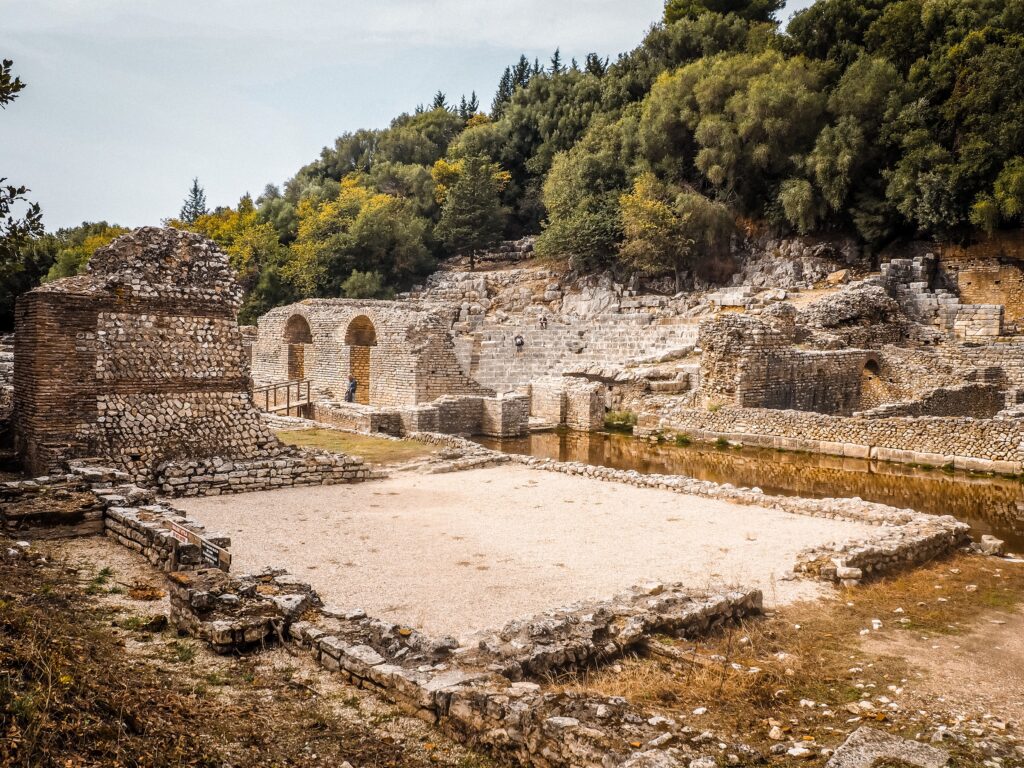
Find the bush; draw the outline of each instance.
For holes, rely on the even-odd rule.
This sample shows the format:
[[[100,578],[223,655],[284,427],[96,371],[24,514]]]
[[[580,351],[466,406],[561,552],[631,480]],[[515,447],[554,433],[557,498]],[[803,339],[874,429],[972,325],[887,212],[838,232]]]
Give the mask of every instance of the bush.
[[[611,431],[628,433],[631,434],[637,422],[637,418],[634,413],[627,411],[611,411],[606,415],[604,425],[607,430]]]

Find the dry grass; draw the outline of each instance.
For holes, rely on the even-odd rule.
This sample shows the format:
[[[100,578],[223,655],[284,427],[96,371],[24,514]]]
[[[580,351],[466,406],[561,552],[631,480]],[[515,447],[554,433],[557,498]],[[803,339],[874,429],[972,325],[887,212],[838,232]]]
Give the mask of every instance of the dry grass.
[[[321,449],[337,453],[361,456],[366,462],[376,465],[392,465],[425,458],[438,452],[436,447],[409,440],[392,440],[384,438],[327,429],[309,429],[278,431],[277,436],[285,443],[301,447]]]
[[[423,737],[405,740],[386,733],[394,714],[369,713],[363,720],[337,700],[353,698],[347,690],[318,675],[299,677],[294,666],[266,661],[264,654],[243,658],[219,658],[194,641],[180,639],[152,616],[115,615],[108,594],[87,595],[85,588],[93,577],[53,565],[35,568],[23,562],[0,565],[0,767],[5,768],[285,768],[336,768],[347,760],[354,766],[483,768],[488,763]]]
[[[1017,566],[1000,567],[998,561],[977,557],[958,557],[844,592],[838,599],[791,605],[763,619],[748,621],[696,644],[672,638],[658,639],[680,652],[698,655],[704,663],[686,663],[648,654],[623,660],[621,664],[561,682],[567,688],[623,697],[704,728],[743,736],[749,743],[766,747],[769,728],[778,723],[789,739],[814,738],[820,743],[839,742],[836,728],[851,720],[887,722],[899,731],[899,715],[881,708],[867,710],[856,707],[865,694],[882,695],[908,677],[909,667],[904,659],[866,653],[860,648],[863,633],[914,631],[916,635],[940,635],[965,632],[983,613],[1014,610],[1024,599],[1024,568]],[[695,719],[691,713],[698,707],[708,707],[708,713]]]

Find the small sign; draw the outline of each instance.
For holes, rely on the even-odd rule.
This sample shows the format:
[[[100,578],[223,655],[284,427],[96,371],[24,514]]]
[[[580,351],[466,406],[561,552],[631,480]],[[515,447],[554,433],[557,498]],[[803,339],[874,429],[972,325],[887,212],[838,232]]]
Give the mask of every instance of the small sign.
[[[231,554],[225,549],[204,538],[197,533],[179,524],[165,519],[164,523],[173,538],[182,543],[199,545],[202,561],[209,566],[219,568],[224,571],[229,571],[231,560]]]

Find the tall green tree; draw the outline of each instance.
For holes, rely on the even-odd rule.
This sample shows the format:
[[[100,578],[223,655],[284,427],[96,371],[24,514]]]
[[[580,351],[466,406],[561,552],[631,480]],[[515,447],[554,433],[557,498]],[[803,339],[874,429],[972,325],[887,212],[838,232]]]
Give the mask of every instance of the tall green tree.
[[[198,182],[198,178],[194,178],[188,194],[185,199],[178,218],[187,225],[193,225],[200,217],[209,214],[206,201],[205,192]]]
[[[33,238],[43,235],[42,213],[39,204],[27,200],[26,195],[30,190],[25,185],[5,184],[8,178],[0,176],[0,278],[0,328],[7,330],[13,327],[14,302],[17,296],[37,284],[48,268],[45,255],[40,259],[38,254],[30,254],[28,250]],[[0,64],[0,107],[5,109],[25,87],[24,81],[13,75],[13,60],[4,59]]]
[[[509,174],[485,156],[476,155],[450,163],[443,161],[435,166],[434,177],[438,185],[438,197],[441,202],[441,216],[434,233],[452,253],[469,257],[471,270],[475,269],[475,257],[481,251],[498,243],[502,238],[507,212],[501,202],[501,193],[509,181]]]

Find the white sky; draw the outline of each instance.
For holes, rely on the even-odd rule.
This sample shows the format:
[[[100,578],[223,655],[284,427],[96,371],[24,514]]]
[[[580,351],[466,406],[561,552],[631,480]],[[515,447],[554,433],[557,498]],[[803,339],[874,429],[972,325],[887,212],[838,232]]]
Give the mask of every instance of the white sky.
[[[135,227],[177,214],[193,175],[201,179],[210,205],[233,205],[246,190],[257,196],[267,182],[281,183],[345,130],[385,126],[393,116],[429,101],[439,88],[453,101],[475,89],[484,108],[489,107],[500,73],[523,52],[546,61],[557,46],[566,61],[593,51],[612,56],[635,47],[661,12],[664,0],[204,0],[0,0],[0,58],[10,58],[28,87],[0,116],[0,175],[32,188],[32,198],[42,204],[48,230],[98,219]],[[813,0],[788,0],[785,16]]]

